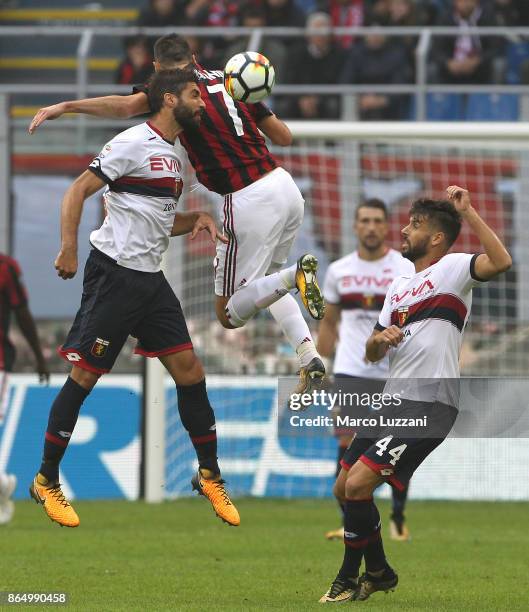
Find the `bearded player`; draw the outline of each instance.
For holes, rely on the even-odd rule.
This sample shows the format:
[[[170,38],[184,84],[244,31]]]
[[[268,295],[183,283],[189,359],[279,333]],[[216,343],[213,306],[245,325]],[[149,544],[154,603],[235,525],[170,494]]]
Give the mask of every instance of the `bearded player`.
[[[322,356],[330,359],[335,351],[334,368],[335,392],[350,384],[362,391],[381,392],[389,372],[389,363],[387,357],[374,364],[365,359],[365,344],[376,322],[388,288],[395,277],[414,270],[413,264],[398,252],[388,246],[386,240],[389,229],[387,207],[383,201],[373,198],[359,204],[355,213],[354,231],[358,241],[358,249],[332,263],[327,270],[323,288],[326,305],[325,315],[319,327],[317,348]],[[390,537],[401,542],[410,538],[404,515],[408,487],[401,491],[392,487],[392,510],[390,520]],[[334,432],[338,442],[337,477],[343,467],[341,461],[354,433],[354,429],[337,425]],[[343,539],[343,528],[327,532],[326,539]],[[340,491],[338,501],[343,500],[344,492]]]
[[[101,376],[110,371],[129,335],[138,339],[137,353],[160,360],[175,382],[180,417],[195,449],[199,467],[192,481],[194,488],[209,499],[217,515],[232,526],[240,525],[240,517],[224,486],[217,460],[217,442],[214,413],[208,398],[203,367],[194,351],[180,303],[160,269],[162,256],[168,245],[170,237],[190,233],[193,239],[199,231],[208,230],[214,243],[218,234],[213,220],[206,212],[181,213],[175,210],[182,190],[181,161],[174,150],[174,140],[184,125],[198,124],[204,106],[193,70],[158,72],[151,81],[149,93],[155,113],[151,120],[124,131],[112,139],[65,193],[61,209],[61,249],[55,261],[55,268],[62,279],[70,279],[77,273],[78,229],[85,200],[103,187],[106,215],[102,226],[90,234],[91,251],[85,267],[81,304],[69,333],[59,353],[72,365],[72,371],[52,404],[46,431],[42,463],[30,487],[30,494],[43,508],[49,518],[63,526],[78,527],[79,517],[64,495],[59,482],[59,467],[71,439],[81,407]]]
[[[447,188],[447,200],[418,200],[412,204],[409,223],[402,231],[402,255],[414,263],[415,273],[398,276],[389,287],[377,324],[366,345],[366,358],[374,364],[389,355],[389,378],[384,391],[400,390],[402,404],[394,408],[395,414],[409,417],[427,415],[431,436],[414,434],[410,438],[403,430],[388,426],[372,438],[356,436],[342,458],[343,468],[338,476],[335,491],[344,490],[344,555],[342,564],[334,581],[320,601],[326,603],[354,600],[365,600],[377,591],[394,591],[399,578],[385,557],[380,530],[380,516],[372,494],[381,483],[387,482],[398,489],[404,488],[419,465],[446,438],[457,416],[457,398],[451,383],[460,377],[458,362],[463,333],[470,313],[473,288],[509,269],[512,264],[511,257],[502,242],[473,207],[468,191],[457,186]],[[447,253],[459,235],[463,221],[468,225],[480,241],[485,252],[481,254]],[[361,560],[365,559],[365,573],[359,578]]]
[[[317,260],[310,254],[302,256],[294,266],[282,270],[304,215],[304,200],[290,174],[283,169],[268,149],[260,130],[275,144],[288,147],[292,141],[290,130],[262,103],[246,104],[233,100],[224,89],[222,71],[207,71],[198,66],[186,40],[173,33],[157,40],[154,48],[155,70],[193,66],[197,73],[202,97],[207,105],[200,126],[184,130],[179,136],[201,183],[210,190],[224,196],[223,229],[229,240],[227,244],[218,243],[215,270],[216,315],[225,328],[242,328],[259,310],[268,308],[296,353],[300,368],[300,382],[296,392],[307,392],[320,383],[325,374],[325,369],[296,300],[287,292],[297,288],[308,312],[314,319],[322,319],[324,312],[324,302],[316,280]],[[146,86],[141,86],[130,96],[114,96],[61,103],[40,110],[30,124],[30,134],[46,119],[55,119],[68,111],[115,118],[139,115],[150,112]]]

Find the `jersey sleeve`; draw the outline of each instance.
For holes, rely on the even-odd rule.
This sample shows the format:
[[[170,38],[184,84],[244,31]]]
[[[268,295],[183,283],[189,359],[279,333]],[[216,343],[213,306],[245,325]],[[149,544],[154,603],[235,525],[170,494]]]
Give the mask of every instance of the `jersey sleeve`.
[[[478,254],[452,253],[444,257],[445,273],[445,277],[455,294],[466,294],[474,287],[478,286],[482,283],[487,281],[478,277],[475,271],[475,264]]]
[[[147,95],[147,99],[149,106],[149,110],[150,108],[150,101],[148,93],[149,92],[148,83],[144,83],[146,84],[134,85],[132,91],[132,95],[140,93],[143,93]]]
[[[137,167],[138,147],[142,145],[137,141],[129,141],[116,138],[107,143],[99,154],[89,165],[89,170],[95,174],[106,183],[109,184],[120,178],[129,174]]]
[[[132,91],[132,95],[139,93],[143,93],[148,94],[148,85],[146,84],[141,84],[139,85],[134,85]]]
[[[337,305],[340,301],[340,297],[338,292],[337,279],[334,271],[332,263],[328,268],[325,276],[323,290],[324,298],[327,303]]]
[[[267,117],[271,116],[274,113],[263,103],[259,102],[257,103],[249,104],[247,105],[251,115],[255,122],[258,122]]]
[[[5,287],[5,289],[9,305],[13,308],[16,308],[27,304],[27,293],[21,279],[21,271],[19,265],[15,260],[12,260],[7,263],[7,281]]]

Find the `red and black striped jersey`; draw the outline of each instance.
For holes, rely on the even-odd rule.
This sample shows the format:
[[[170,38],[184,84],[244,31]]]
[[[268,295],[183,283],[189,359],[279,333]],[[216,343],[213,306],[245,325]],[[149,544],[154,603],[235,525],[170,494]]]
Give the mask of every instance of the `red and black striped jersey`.
[[[25,288],[21,281],[21,271],[19,265],[13,258],[0,254],[0,371],[11,371],[15,360],[15,350],[13,344],[9,341],[8,333],[11,317],[12,310],[27,303],[27,296]]]
[[[223,72],[219,70],[209,71],[197,66],[197,72],[201,94],[206,106],[200,127],[193,129],[187,129],[179,135],[179,139],[186,150],[200,182],[210,190],[223,195],[237,191],[251,184],[278,166],[277,160],[272,156],[257,126],[260,120],[271,115],[271,111],[263,103],[251,104],[243,104],[230,97],[223,86]],[[134,87],[134,92],[147,92],[146,86]]]

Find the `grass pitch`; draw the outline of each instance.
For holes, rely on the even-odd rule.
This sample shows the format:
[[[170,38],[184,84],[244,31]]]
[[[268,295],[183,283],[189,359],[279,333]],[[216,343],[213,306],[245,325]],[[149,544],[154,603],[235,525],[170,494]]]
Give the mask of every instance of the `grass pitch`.
[[[323,532],[338,525],[338,515],[332,500],[298,500],[242,499],[238,504],[242,521],[240,528],[230,528],[215,517],[205,499],[193,498],[151,506],[137,502],[78,502],[74,504],[82,520],[78,529],[61,528],[51,523],[36,504],[19,501],[13,523],[0,528],[0,591],[69,592],[68,610],[289,610],[322,610],[317,600],[325,592],[341,564],[342,544],[324,540]],[[407,514],[413,540],[409,543],[394,543],[385,538],[388,559],[399,574],[400,584],[395,592],[387,595],[377,593],[367,602],[350,602],[343,606],[366,606],[371,610],[417,610],[440,611],[529,610],[529,504],[516,503],[410,502]],[[389,505],[381,502],[380,507],[386,534]]]

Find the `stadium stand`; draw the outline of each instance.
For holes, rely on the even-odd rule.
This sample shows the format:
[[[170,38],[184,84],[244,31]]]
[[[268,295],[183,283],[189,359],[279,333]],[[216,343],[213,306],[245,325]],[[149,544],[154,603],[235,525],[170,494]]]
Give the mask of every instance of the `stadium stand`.
[[[472,94],[468,97],[465,118],[467,121],[517,121],[519,118],[519,101],[518,96],[510,94]]]
[[[0,42],[0,82],[21,83],[42,82],[43,78],[48,83],[72,82],[75,78],[77,66],[76,50],[79,42],[79,36],[65,37],[25,37],[22,44],[15,37],[3,36]],[[42,9],[42,3],[35,0],[26,0],[17,3],[17,7],[0,9],[0,25],[83,25],[96,28],[105,25],[116,25],[125,26],[134,25],[139,13],[138,7],[130,0],[108,0],[103,4],[94,4],[73,8],[72,3],[61,0],[53,0],[46,3],[47,7]],[[103,44],[94,44],[89,62],[90,80],[97,83],[113,82],[122,54],[122,44],[119,39],[105,38]]]
[[[429,94],[427,98],[427,119],[430,121],[454,121],[461,120],[463,117],[464,100],[462,94],[448,94],[436,93],[434,94]]]

